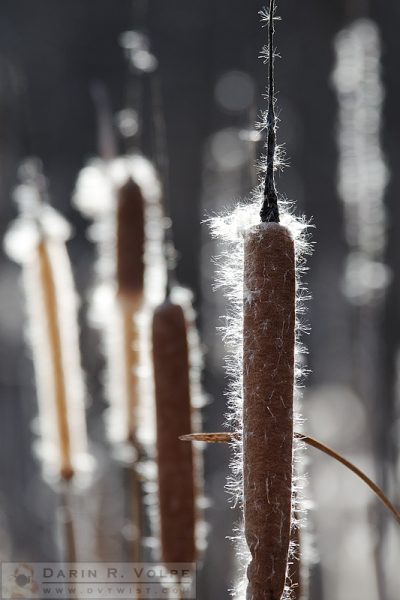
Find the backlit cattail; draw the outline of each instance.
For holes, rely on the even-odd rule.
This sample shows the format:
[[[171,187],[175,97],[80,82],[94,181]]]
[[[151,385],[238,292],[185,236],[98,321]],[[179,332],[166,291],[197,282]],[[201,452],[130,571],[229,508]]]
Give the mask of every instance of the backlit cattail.
[[[276,223],[264,223],[250,230],[245,237],[244,273],[243,362],[243,467],[245,536],[252,557],[248,570],[248,597],[256,600],[281,598],[285,589],[291,525],[292,486],[294,357],[295,335],[295,259],[294,243],[288,228]]]
[[[84,387],[80,359],[77,322],[77,303],[71,269],[64,241],[69,237],[69,225],[53,209],[45,205],[39,207],[37,193],[33,186],[25,185],[17,189],[17,194],[28,209],[23,209],[22,215],[14,224],[6,236],[5,245],[10,256],[22,264],[30,333],[38,394],[40,431],[40,452],[45,470],[66,480],[70,480],[76,471],[81,472],[89,467],[88,459],[84,399]],[[29,204],[24,203],[28,196]]]
[[[141,155],[130,155],[107,162],[95,161],[83,169],[78,178],[75,200],[82,212],[95,220],[90,234],[99,246],[98,284],[93,296],[92,313],[93,319],[103,332],[107,362],[107,394],[109,401],[108,427],[110,438],[113,442],[123,442],[138,438],[139,443],[147,445],[154,441],[155,435],[152,401],[149,326],[151,307],[160,302],[164,296],[165,282],[165,269],[162,251],[162,238],[163,234],[160,184],[152,164]]]
[[[120,296],[129,298],[140,303],[143,296],[144,286],[144,261],[145,227],[144,201],[141,189],[130,177],[118,190],[117,223],[117,278],[118,292]]]
[[[136,319],[143,301],[144,287],[144,257],[145,241],[144,200],[140,187],[131,178],[118,190],[117,223],[117,264],[116,268],[117,274],[118,298],[122,323],[123,351],[125,370],[124,376],[126,391],[125,390],[128,438],[135,439],[138,424],[139,386],[138,376],[139,358],[139,334]]]
[[[264,51],[269,59],[269,103],[264,125],[267,133],[267,150],[265,160],[265,181],[256,188],[252,202],[238,206],[230,215],[212,220],[213,233],[229,245],[220,262],[220,282],[227,287],[232,312],[227,318],[225,336],[231,351],[228,366],[232,379],[230,394],[230,424],[236,429],[234,443],[236,449],[230,488],[242,500],[245,544],[239,542],[238,551],[246,567],[247,577],[237,585],[236,597],[251,600],[280,600],[291,595],[290,568],[294,546],[294,510],[299,501],[295,499],[297,477],[293,476],[295,447],[293,434],[295,383],[300,372],[296,362],[298,334],[301,328],[297,316],[301,299],[301,288],[298,277],[303,265],[301,255],[307,248],[303,234],[304,224],[292,215],[288,203],[278,199],[274,177],[277,159],[273,63],[274,4],[271,0],[269,13],[262,16],[269,22],[269,47]]]
[[[199,464],[199,457],[192,445],[183,443],[178,438],[186,432],[198,430],[199,416],[196,409],[199,404],[198,376],[195,371],[196,367],[195,346],[194,331],[188,298],[182,295],[183,291],[173,287],[170,297],[154,311],[152,332],[157,426],[157,442],[161,551],[163,561],[167,563],[194,562],[201,547],[201,524],[199,512],[200,481]]]

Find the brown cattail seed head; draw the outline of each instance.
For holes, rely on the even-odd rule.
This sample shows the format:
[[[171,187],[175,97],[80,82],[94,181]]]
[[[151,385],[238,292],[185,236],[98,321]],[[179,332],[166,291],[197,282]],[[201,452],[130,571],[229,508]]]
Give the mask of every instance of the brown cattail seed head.
[[[145,233],[144,199],[140,187],[130,178],[118,191],[117,224],[117,273],[118,291],[120,295],[140,295],[143,293],[144,281],[144,255]]]
[[[154,315],[152,336],[157,417],[157,441],[162,557],[165,562],[194,562],[196,555],[195,532],[196,517],[195,512],[195,488],[193,450],[191,444],[186,444],[179,440],[180,436],[192,430],[192,420],[189,373],[189,363],[186,320],[182,307],[168,300],[157,308]]]
[[[269,223],[256,226],[247,233],[245,240],[244,271],[243,376],[244,403],[243,410],[243,467],[245,536],[251,555],[251,561],[248,568],[248,581],[247,598],[253,600],[280,600],[285,589],[291,527],[292,486],[293,406],[295,329],[295,261],[294,242],[288,230],[279,224]]]

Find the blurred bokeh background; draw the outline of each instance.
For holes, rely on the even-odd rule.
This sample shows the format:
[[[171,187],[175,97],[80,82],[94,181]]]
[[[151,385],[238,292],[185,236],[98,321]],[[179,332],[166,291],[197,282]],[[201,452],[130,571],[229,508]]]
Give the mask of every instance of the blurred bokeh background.
[[[78,173],[88,159],[98,153],[96,112],[91,91],[95,82],[105,85],[113,113],[126,109],[132,82],[119,38],[121,33],[131,29],[145,31],[160,65],[158,73],[165,119],[169,169],[168,194],[178,255],[179,282],[193,289],[205,356],[204,386],[210,401],[203,412],[206,431],[221,430],[225,411],[224,349],[216,328],[225,309],[221,292],[213,292],[214,267],[210,258],[219,252],[202,220],[247,195],[255,181],[255,159],[261,148],[253,126],[265,104],[266,67],[258,57],[267,37],[258,15],[262,2],[231,0],[95,0],[2,0],[0,7],[0,232],[2,236],[16,214],[11,192],[17,181],[18,165],[25,156],[36,155],[43,161],[53,205],[74,225],[75,234],[68,246],[81,301],[81,346],[89,393],[89,423],[92,440],[103,445],[102,415],[105,405],[102,389],[103,359],[97,336],[86,320],[87,300],[93,281],[94,248],[86,236],[88,224],[70,203]],[[281,58],[276,63],[279,136],[290,164],[278,178],[279,191],[297,203],[296,211],[312,219],[315,248],[306,278],[311,295],[306,318],[313,328],[305,341],[309,350],[303,406],[306,431],[334,447],[363,468],[399,504],[400,500],[399,426],[400,360],[400,77],[400,6],[397,0],[280,1],[278,6],[277,45]],[[55,493],[41,480],[40,467],[32,452],[31,422],[36,413],[33,371],[24,336],[24,307],[19,268],[0,252],[0,548],[3,560],[48,560],[57,554]],[[308,527],[313,531],[315,562],[311,572],[311,600],[394,600],[398,597],[400,548],[398,531],[367,490],[343,468],[310,449],[306,469],[309,475],[308,495],[313,501]],[[206,492],[211,502],[207,514],[210,526],[209,542],[199,583],[199,599],[225,599],[236,569],[229,535],[239,515],[229,508],[225,485],[230,449],[214,446],[205,452]],[[151,143],[144,138],[143,149],[151,153]]]

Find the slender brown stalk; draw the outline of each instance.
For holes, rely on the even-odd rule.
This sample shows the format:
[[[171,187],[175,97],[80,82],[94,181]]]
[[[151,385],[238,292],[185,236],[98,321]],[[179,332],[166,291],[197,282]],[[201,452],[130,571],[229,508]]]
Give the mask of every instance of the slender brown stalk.
[[[57,295],[52,266],[48,246],[48,242],[43,238],[37,246],[37,253],[43,298],[44,309],[47,317],[50,352],[51,352],[51,367],[53,372],[54,388],[54,400],[56,408],[56,414],[58,431],[60,455],[60,474],[63,480],[68,480],[74,476],[74,471],[72,463],[70,433],[68,420],[67,397],[66,384],[63,365],[63,354],[59,320]]]
[[[247,232],[245,239],[244,278],[243,357],[243,478],[244,506],[244,532],[251,555],[251,560],[247,570],[248,581],[247,596],[253,600],[280,600],[285,590],[291,529],[292,498],[293,409],[295,326],[295,256],[293,239],[286,228],[276,223],[259,224]]]
[[[189,370],[189,357],[187,337],[187,325],[182,307],[168,300],[157,308],[154,315],[152,332],[156,406],[157,414],[157,445],[161,544],[163,561],[167,563],[192,562],[196,559],[196,544],[195,531],[196,521],[194,460],[192,446],[181,444],[178,438],[192,428],[192,415]]]
[[[355,465],[335,451],[316,439],[301,433],[294,433],[294,437],[330,456],[343,465],[363,481],[374,493],[392,514],[400,525],[400,512],[387,497],[383,491],[362,471]],[[180,441],[214,443],[231,443],[242,440],[242,436],[236,433],[220,432],[214,433],[197,433],[184,435],[180,436]]]
[[[386,496],[382,490],[362,471],[355,465],[332,449],[313,438],[308,436],[302,436],[299,434],[300,439],[309,445],[321,451],[330,456],[342,464],[360,478],[376,495],[379,499],[393,515],[398,523],[400,524],[400,513]]]

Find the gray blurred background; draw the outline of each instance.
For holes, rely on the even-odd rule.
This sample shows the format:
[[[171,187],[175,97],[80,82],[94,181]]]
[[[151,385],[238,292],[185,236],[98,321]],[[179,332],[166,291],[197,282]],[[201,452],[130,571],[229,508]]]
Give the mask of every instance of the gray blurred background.
[[[101,382],[103,363],[98,338],[86,321],[87,296],[93,281],[94,246],[86,239],[87,225],[70,203],[78,171],[96,151],[96,116],[89,88],[95,80],[105,84],[115,113],[125,107],[129,71],[117,37],[129,28],[146,30],[158,60],[167,134],[169,165],[169,197],[179,258],[178,279],[194,291],[205,354],[204,385],[211,401],[204,411],[204,429],[221,430],[225,411],[223,359],[224,351],[216,330],[225,300],[212,290],[213,268],[210,258],[219,251],[202,222],[206,215],[244,198],[253,184],[256,144],[248,139],[258,114],[265,105],[266,66],[257,58],[267,37],[258,15],[263,3],[253,0],[149,0],[147,9],[140,0],[2,0],[0,7],[0,223],[2,236],[16,213],[11,197],[19,162],[27,155],[39,156],[44,164],[53,204],[76,228],[69,249],[81,298],[81,343],[90,399],[89,415],[92,438],[103,445],[101,414],[105,407]],[[278,178],[279,191],[297,202],[297,212],[312,218],[315,247],[306,278],[312,296],[306,319],[313,327],[307,339],[309,375],[304,396],[305,429],[353,460],[381,485],[394,501],[400,503],[399,470],[400,216],[400,79],[400,6],[397,0],[363,2],[339,0],[282,0],[278,3],[277,46],[282,58],[275,63],[280,121],[279,136],[291,165]],[[56,494],[41,480],[40,469],[32,453],[31,421],[36,412],[32,367],[24,338],[24,307],[18,267],[0,254],[0,553],[4,560],[48,560],[56,555]],[[308,453],[309,495],[314,504],[308,523],[314,535],[314,560],[310,592],[312,600],[397,600],[399,586],[400,534],[363,485],[338,466],[312,449]],[[199,599],[225,599],[236,570],[229,535],[238,516],[229,506],[224,487],[230,450],[214,446],[206,452],[206,489],[209,499],[209,544],[199,585]],[[334,76],[338,32],[362,16],[371,20],[350,35],[350,66],[341,79]],[[380,77],[384,96],[360,82],[351,90],[352,58],[363,49],[363,33],[369,59],[359,67]],[[342,121],[351,129],[355,116],[368,115],[344,156],[338,141],[341,110],[349,111]],[[355,208],[339,193],[339,169],[349,168]],[[376,231],[380,241],[376,248],[362,245],[363,226]],[[386,174],[381,185],[371,176],[385,164]],[[377,132],[369,129],[368,109],[377,123]],[[380,223],[385,210],[387,227]]]

